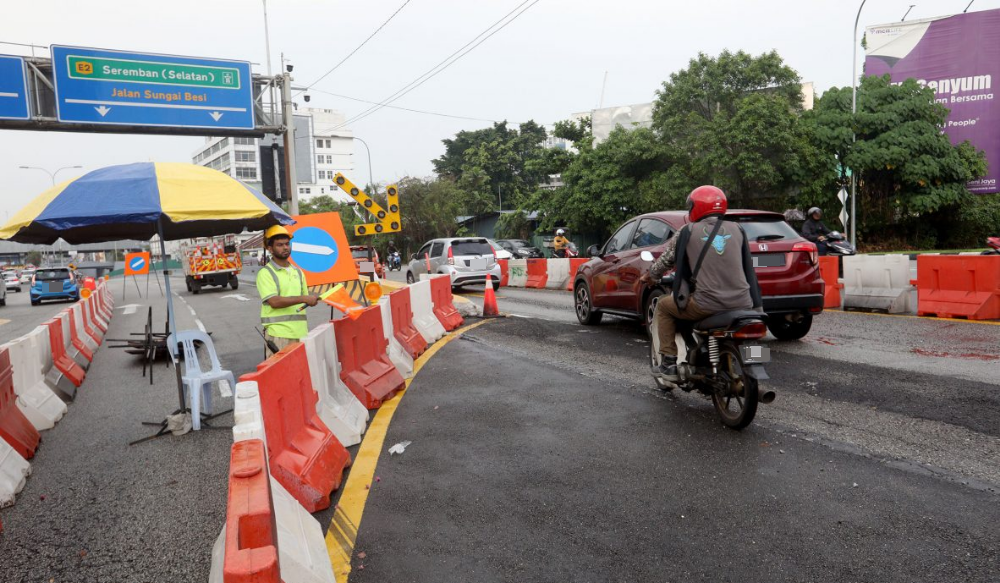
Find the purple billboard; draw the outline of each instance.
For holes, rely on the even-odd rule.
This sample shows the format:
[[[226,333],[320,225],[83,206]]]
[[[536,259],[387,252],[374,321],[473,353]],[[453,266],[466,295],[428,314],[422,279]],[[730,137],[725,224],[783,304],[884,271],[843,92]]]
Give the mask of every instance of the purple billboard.
[[[910,78],[935,91],[935,100],[951,109],[944,129],[954,144],[967,140],[986,153],[988,165],[987,175],[967,184],[973,193],[1000,193],[1000,112],[992,86],[993,79],[1000,81],[1000,9],[937,18],[868,27],[866,31],[866,51],[865,74],[879,76],[890,74],[892,81],[898,83]]]

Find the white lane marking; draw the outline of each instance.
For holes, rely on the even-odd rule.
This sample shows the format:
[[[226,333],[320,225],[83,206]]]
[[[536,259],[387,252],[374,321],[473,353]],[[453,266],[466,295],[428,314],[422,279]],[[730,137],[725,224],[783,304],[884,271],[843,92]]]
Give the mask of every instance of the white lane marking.
[[[207,330],[202,321],[198,318],[195,310],[183,297],[176,293],[173,295],[182,302],[188,309],[191,314],[194,318],[197,328],[202,332],[207,333]]]
[[[222,296],[221,295],[221,299],[225,299],[230,298],[245,302],[247,301],[251,301],[251,299],[247,297],[243,294],[236,294],[230,294]]]
[[[138,307],[142,307],[138,304],[130,304],[123,306],[119,306],[117,309],[123,310],[123,315],[127,315],[136,313]]]

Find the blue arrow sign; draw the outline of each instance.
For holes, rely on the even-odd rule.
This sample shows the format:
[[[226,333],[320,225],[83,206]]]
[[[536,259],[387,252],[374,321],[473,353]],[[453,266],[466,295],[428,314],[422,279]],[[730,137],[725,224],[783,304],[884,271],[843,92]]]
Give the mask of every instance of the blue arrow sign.
[[[319,228],[313,227],[304,227],[295,231],[294,236],[291,242],[292,249],[291,260],[304,271],[315,273],[323,273],[333,268],[339,255],[337,245],[332,235]]]
[[[26,72],[23,59],[19,57],[0,55],[0,119],[29,119],[29,113]]]
[[[53,45],[51,49],[58,120],[62,122],[220,129],[254,129],[254,121],[251,71],[249,62],[217,60],[153,54],[146,54]]]
[[[140,256],[141,257],[134,257],[130,263],[131,270],[136,271],[140,271],[144,268],[146,263],[144,258]]]

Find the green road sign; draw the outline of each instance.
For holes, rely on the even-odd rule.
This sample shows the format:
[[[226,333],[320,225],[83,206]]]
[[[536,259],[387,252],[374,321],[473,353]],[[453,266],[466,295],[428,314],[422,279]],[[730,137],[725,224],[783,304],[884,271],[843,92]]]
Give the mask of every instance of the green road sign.
[[[148,83],[152,84],[227,89],[239,89],[241,80],[239,70],[235,68],[203,66],[183,64],[67,55],[69,78],[115,82]]]

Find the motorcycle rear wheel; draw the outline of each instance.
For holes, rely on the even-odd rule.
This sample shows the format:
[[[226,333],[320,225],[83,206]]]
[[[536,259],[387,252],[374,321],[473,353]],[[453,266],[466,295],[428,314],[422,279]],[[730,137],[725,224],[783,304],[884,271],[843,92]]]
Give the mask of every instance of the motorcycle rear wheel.
[[[727,380],[728,390],[724,391],[716,390],[713,394],[712,398],[716,411],[724,425],[735,430],[740,430],[748,426],[754,419],[758,404],[758,387],[757,380],[749,376],[744,369],[736,346],[728,344],[721,346],[719,368],[720,376]]]

